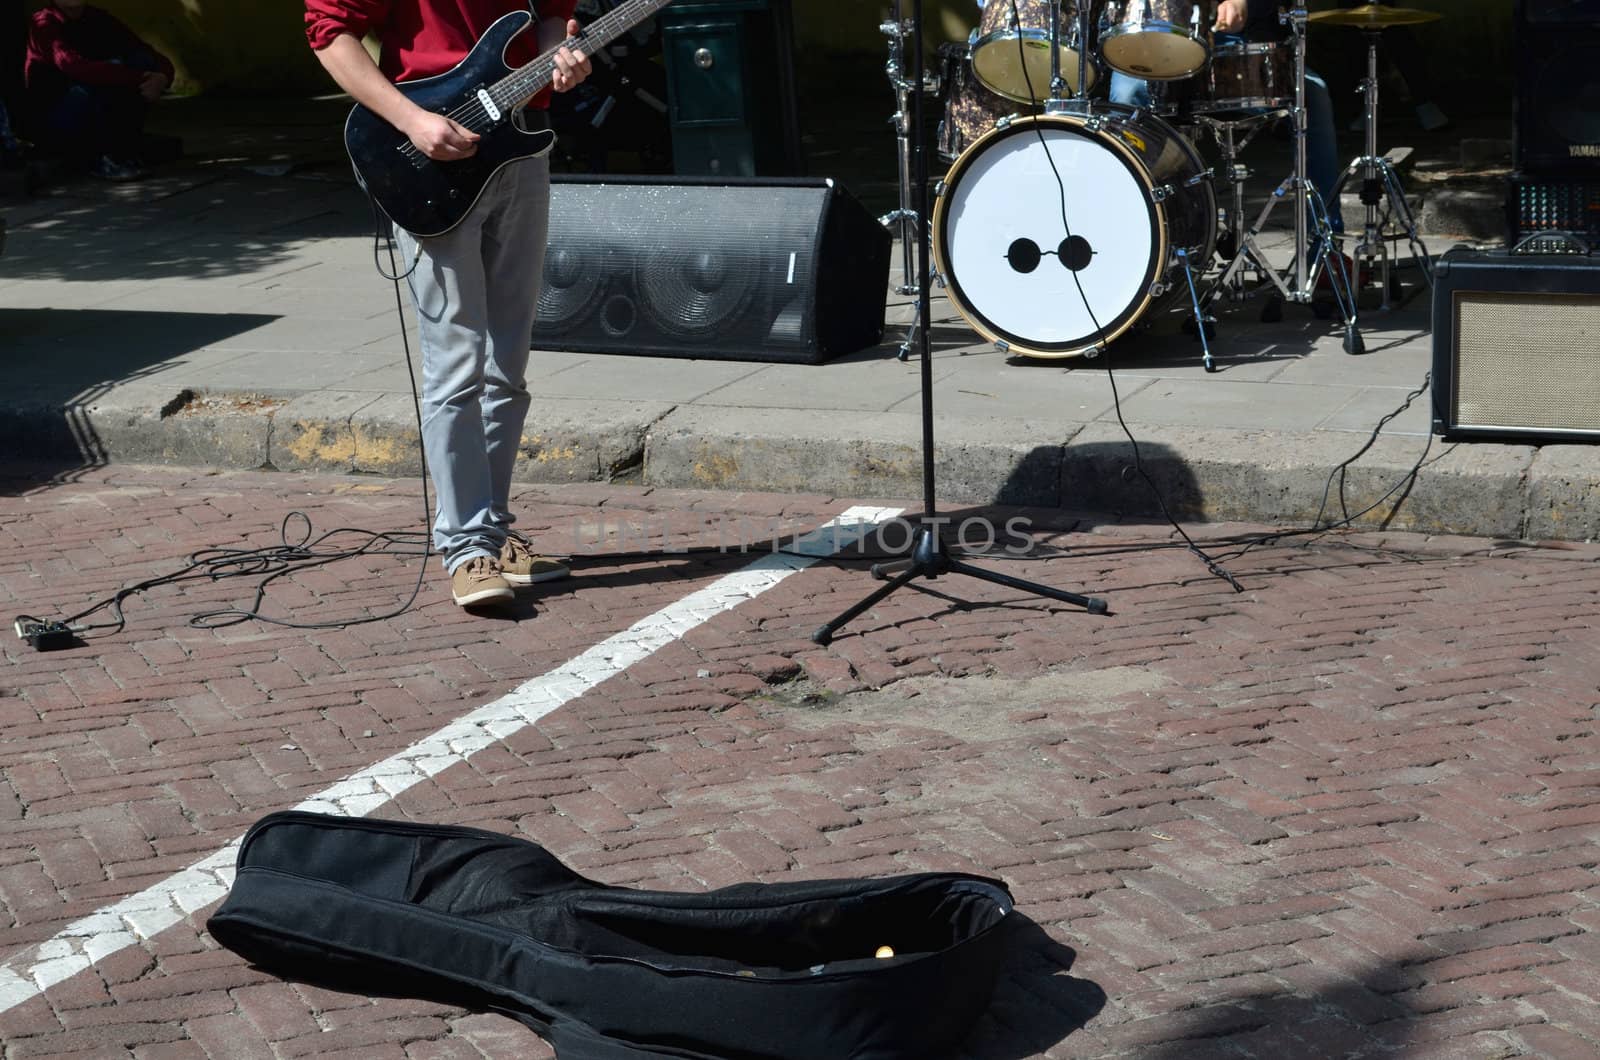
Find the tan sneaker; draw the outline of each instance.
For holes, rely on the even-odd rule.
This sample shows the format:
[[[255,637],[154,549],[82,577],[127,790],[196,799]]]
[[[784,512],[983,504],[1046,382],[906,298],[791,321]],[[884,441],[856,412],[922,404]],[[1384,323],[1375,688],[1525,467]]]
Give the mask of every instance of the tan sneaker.
[[[562,561],[534,553],[525,541],[516,536],[508,536],[500,556],[500,568],[505,581],[516,587],[566,578],[570,572],[568,565]]]
[[[495,559],[485,556],[479,556],[471,559],[457,568],[451,575],[451,591],[454,602],[463,607],[509,601],[514,597],[513,591]]]

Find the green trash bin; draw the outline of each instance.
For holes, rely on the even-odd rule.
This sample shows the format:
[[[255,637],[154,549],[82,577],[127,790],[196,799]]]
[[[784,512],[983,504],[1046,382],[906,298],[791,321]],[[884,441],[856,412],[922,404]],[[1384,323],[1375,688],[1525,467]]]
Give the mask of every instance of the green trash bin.
[[[684,176],[804,176],[799,137],[794,71],[792,19],[789,0],[680,0],[660,12],[664,63],[667,73],[674,172]]]

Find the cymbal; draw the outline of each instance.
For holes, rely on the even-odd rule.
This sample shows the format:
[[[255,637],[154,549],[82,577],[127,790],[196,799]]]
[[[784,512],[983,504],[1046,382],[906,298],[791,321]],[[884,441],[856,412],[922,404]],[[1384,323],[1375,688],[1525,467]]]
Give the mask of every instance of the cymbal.
[[[1361,6],[1314,12],[1308,15],[1308,22],[1359,28],[1378,29],[1396,26],[1421,24],[1438,20],[1444,17],[1439,13],[1425,10],[1397,7],[1374,3],[1368,3]]]

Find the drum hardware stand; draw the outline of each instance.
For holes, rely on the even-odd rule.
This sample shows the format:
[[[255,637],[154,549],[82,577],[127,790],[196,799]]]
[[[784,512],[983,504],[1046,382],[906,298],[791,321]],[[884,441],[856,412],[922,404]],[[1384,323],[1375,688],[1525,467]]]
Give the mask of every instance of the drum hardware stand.
[[[951,557],[940,537],[940,523],[946,521],[937,516],[934,455],[932,363],[928,332],[930,290],[928,228],[918,223],[918,313],[915,331],[919,346],[924,506],[919,525],[913,532],[910,558],[875,565],[870,569],[874,579],[887,579],[886,583],[811,634],[812,641],[827,646],[840,628],[919,576],[932,580],[944,574],[959,574],[1082,607],[1092,614],[1108,614],[1105,600],[1073,593],[994,572]],[[918,219],[926,213],[928,178],[924,146],[919,135],[913,154]],[[923,83],[922,0],[913,0],[913,49],[915,55],[913,85]],[[923,92],[913,96],[913,126],[920,132],[922,125]],[[1059,54],[1052,38],[1053,82],[1059,79]]]
[[[1293,27],[1296,93],[1293,114],[1295,153],[1293,172],[1274,190],[1254,224],[1241,239],[1238,253],[1208,294],[1208,303],[1249,263],[1262,270],[1266,259],[1256,239],[1273,209],[1293,193],[1295,236],[1294,262],[1287,271],[1292,278],[1288,283],[1276,270],[1264,269],[1284,302],[1312,304],[1317,278],[1323,266],[1328,265],[1330,285],[1345,328],[1343,347],[1348,354],[1365,353],[1364,342],[1359,332],[1353,282],[1345,268],[1343,256],[1334,250],[1334,235],[1324,201],[1308,179],[1305,47],[1307,11],[1299,6],[1279,16]],[[1281,309],[1270,303],[1262,312],[1263,321],[1281,319]],[[1318,250],[1314,261],[1306,261],[1314,224]]]
[[[1365,213],[1362,237],[1354,250],[1360,276],[1359,261],[1380,261],[1381,310],[1391,309],[1390,279],[1391,257],[1387,243],[1406,237],[1414,263],[1420,268],[1427,286],[1432,286],[1432,261],[1422,241],[1395,168],[1389,158],[1377,152],[1377,124],[1379,93],[1377,54],[1381,29],[1365,29],[1368,63],[1367,75],[1359,87],[1364,97],[1365,153],[1351,162],[1335,185],[1333,195],[1338,196],[1349,180],[1359,171],[1362,178],[1360,197]],[[1387,218],[1380,218],[1380,207],[1386,199],[1391,218],[1398,221],[1402,231],[1385,233]]]
[[[1231,188],[1231,204],[1224,208],[1226,223],[1218,239],[1218,254],[1231,262],[1243,249],[1244,184],[1254,174],[1248,167],[1239,163],[1238,159],[1246,146],[1272,122],[1288,116],[1288,112],[1280,109],[1236,119],[1221,119],[1206,115],[1195,115],[1196,120],[1211,132],[1218,145],[1222,158],[1218,169]],[[1224,292],[1231,301],[1242,301],[1248,297],[1243,269],[1232,273],[1225,293],[1220,283],[1208,293],[1205,304],[1209,305]],[[1264,281],[1271,270],[1259,259],[1253,256],[1243,267],[1255,270],[1257,283]]]
[[[1077,97],[1092,109],[1089,99],[1088,74],[1094,47],[1091,41],[1091,3],[1084,2],[1079,13],[1079,40],[1082,51],[1078,61],[1078,76]],[[1053,101],[1062,98],[1065,88],[1065,82],[1060,73],[1059,46],[1060,0],[1052,0],[1049,11],[1051,32],[1050,44],[1052,57],[1051,67],[1052,75],[1050,88]]]
[[[896,96],[896,111],[890,120],[895,129],[897,144],[899,208],[879,217],[879,223],[893,231],[897,227],[902,259],[902,278],[894,291],[902,296],[919,294],[919,287],[912,279],[919,273],[912,249],[920,245],[918,233],[922,230],[922,218],[913,200],[912,173],[912,130],[908,105],[912,92],[920,90],[919,94],[937,94],[940,88],[937,75],[924,75],[920,55],[916,64],[917,78],[908,81],[904,76],[903,47],[905,38],[911,30],[907,21],[901,18],[901,0],[894,0],[892,19],[881,24],[880,31],[889,39],[886,72]],[[914,319],[898,347],[897,358],[906,362],[924,309],[919,300]],[[919,138],[922,132],[920,125],[914,132]]]
[[[1177,251],[1177,255],[1182,265],[1190,293],[1196,333],[1202,345],[1204,371],[1211,374],[1217,370],[1209,344],[1209,332],[1215,320],[1207,316],[1202,308],[1201,301],[1197,292],[1187,250],[1180,247]]]

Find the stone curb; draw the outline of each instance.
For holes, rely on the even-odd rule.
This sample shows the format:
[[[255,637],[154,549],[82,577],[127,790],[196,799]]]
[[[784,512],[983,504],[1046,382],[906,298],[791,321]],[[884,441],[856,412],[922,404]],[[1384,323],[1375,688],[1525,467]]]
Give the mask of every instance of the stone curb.
[[[1531,446],[1382,437],[1363,451],[1366,435],[1138,426],[1139,475],[1132,446],[1117,425],[950,418],[936,425],[936,475],[940,502],[1048,507],[1143,518],[1162,514],[1152,481],[1174,518],[1195,521],[1245,521],[1298,527],[1359,512],[1358,527],[1516,539],[1585,540],[1600,537],[1600,485],[1584,472],[1594,453],[1588,446]],[[668,488],[820,493],[835,495],[916,498],[922,495],[921,423],[918,415],[673,406],[667,402],[536,401],[528,419],[542,430],[524,438],[519,481],[551,484],[625,479]],[[414,476],[420,472],[415,414],[406,397],[349,392],[312,393],[288,399],[208,396],[127,383],[85,400],[39,388],[17,392],[0,418],[0,447],[18,457],[82,463],[137,463]],[[1341,475],[1334,470],[1360,453]]]

